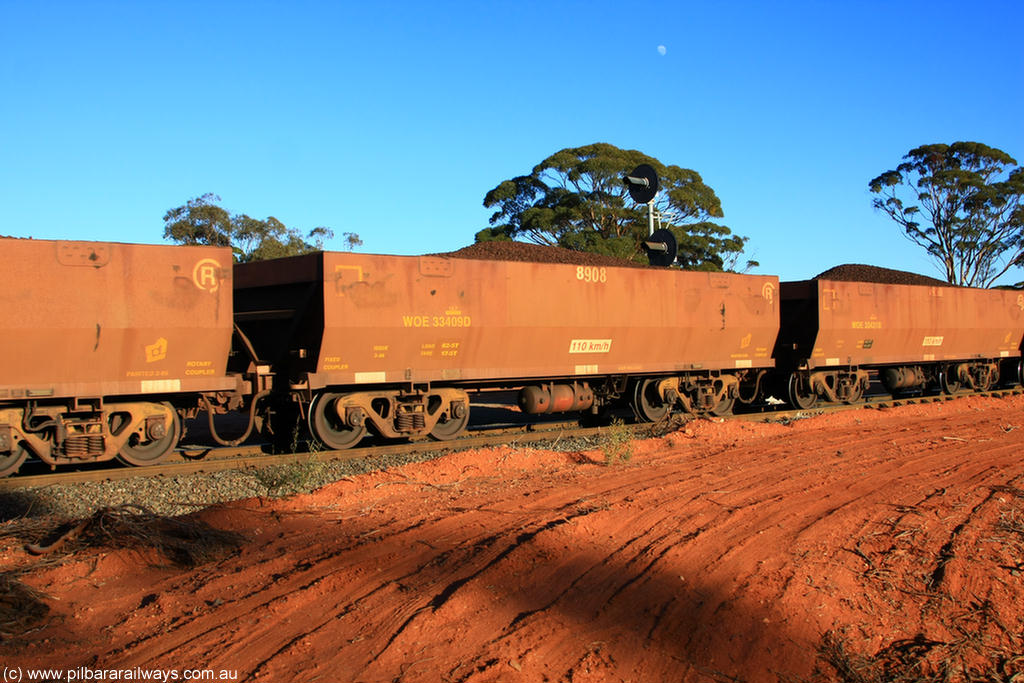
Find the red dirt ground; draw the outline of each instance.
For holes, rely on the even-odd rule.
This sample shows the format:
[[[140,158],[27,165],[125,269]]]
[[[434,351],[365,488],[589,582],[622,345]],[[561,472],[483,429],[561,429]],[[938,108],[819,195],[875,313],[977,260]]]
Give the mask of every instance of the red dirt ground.
[[[632,460],[607,465],[601,450],[570,454],[507,447],[466,453],[346,480],[289,500],[253,499],[210,508],[198,516],[216,527],[245,532],[250,540],[238,554],[191,570],[152,566],[134,550],[80,550],[56,566],[37,569],[22,580],[47,595],[52,617],[44,628],[2,643],[3,666],[236,670],[240,681],[573,681],[708,681],[847,680],[835,666],[935,670],[1001,672],[1024,672],[1021,634],[1024,630],[1024,397],[980,398],[883,410],[856,410],[783,424],[699,421],[663,438],[637,441]],[[1,557],[7,569],[35,561],[13,545]]]

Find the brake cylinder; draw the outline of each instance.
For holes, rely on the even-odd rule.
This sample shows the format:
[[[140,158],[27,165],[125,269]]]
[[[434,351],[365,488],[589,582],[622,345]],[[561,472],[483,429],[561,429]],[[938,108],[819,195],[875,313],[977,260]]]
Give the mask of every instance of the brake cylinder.
[[[594,395],[587,383],[570,385],[566,384],[536,385],[524,387],[519,394],[518,403],[523,412],[531,414],[547,414],[551,413],[580,411],[589,409],[594,404]]]
[[[916,367],[902,366],[900,367],[890,367],[883,369],[880,373],[880,380],[885,388],[890,391],[915,387],[925,384],[926,378],[922,370]]]

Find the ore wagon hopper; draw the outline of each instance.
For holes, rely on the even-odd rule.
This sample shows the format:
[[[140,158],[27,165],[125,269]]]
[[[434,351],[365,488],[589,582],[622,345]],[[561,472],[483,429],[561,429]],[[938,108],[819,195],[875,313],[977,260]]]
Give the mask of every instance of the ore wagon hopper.
[[[177,409],[183,400],[195,400],[195,393],[235,389],[235,381],[225,376],[232,331],[231,286],[231,251],[223,248],[158,246],[0,238],[0,264],[6,285],[0,290],[0,304],[5,312],[0,337],[0,476],[16,471],[30,453],[53,466],[118,458],[135,465],[155,462],[172,450],[182,432]]]
[[[781,283],[782,323],[775,354],[778,366],[789,369],[786,390],[793,405],[808,408],[820,397],[832,401],[857,401],[868,384],[868,370],[876,370],[885,389],[896,394],[933,388],[954,394],[963,387],[983,391],[993,387],[1004,376],[1018,382],[1021,344],[1024,333],[1024,295],[1017,291],[989,290],[946,286],[926,286],[821,279]]]
[[[462,432],[469,418],[470,391],[491,387],[520,388],[520,406],[526,412],[599,411],[619,400],[630,403],[641,419],[656,420],[675,406],[695,411],[728,412],[735,400],[754,396],[763,371],[772,367],[771,351],[778,329],[778,278],[672,270],[445,258],[372,255],[327,252],[235,267],[236,319],[259,360],[275,368],[275,415],[304,415],[314,436],[334,449],[357,444],[369,428],[388,437],[427,435],[446,440]]]

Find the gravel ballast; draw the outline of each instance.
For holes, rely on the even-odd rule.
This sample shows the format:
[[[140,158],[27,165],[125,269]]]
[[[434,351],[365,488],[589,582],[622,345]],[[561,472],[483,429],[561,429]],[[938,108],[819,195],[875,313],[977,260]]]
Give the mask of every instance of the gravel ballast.
[[[438,453],[424,453],[397,456],[379,456],[366,459],[331,462],[308,461],[293,464],[175,476],[139,476],[108,481],[34,487],[0,493],[0,520],[6,521],[22,517],[49,516],[74,519],[86,517],[101,508],[128,504],[141,506],[157,514],[170,515],[185,514],[212,505],[229,501],[264,496],[277,497],[297,493],[305,493],[346,477],[437,457]]]
[[[312,461],[283,465],[174,476],[140,476],[108,481],[36,487],[0,492],[0,523],[22,518],[39,518],[82,519],[102,508],[130,505],[141,506],[156,514],[171,516],[185,514],[216,504],[248,498],[277,497],[311,492],[326,485],[349,477],[442,457],[451,451],[413,451],[407,454],[374,456],[364,459],[324,462]],[[578,438],[571,437],[522,447],[572,452],[600,447],[601,437]]]

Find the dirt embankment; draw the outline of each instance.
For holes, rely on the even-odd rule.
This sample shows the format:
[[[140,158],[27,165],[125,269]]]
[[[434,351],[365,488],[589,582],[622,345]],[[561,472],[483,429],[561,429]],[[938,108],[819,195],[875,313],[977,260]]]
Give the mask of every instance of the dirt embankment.
[[[239,681],[651,681],[898,680],[882,671],[933,673],[952,666],[980,672],[1021,672],[1024,590],[1024,396],[1004,400],[979,398],[882,411],[858,410],[781,425],[700,421],[662,438],[636,442],[632,459],[607,466],[600,451],[566,454],[509,447],[465,453],[335,483],[313,494],[284,500],[248,500],[209,509],[200,518],[216,527],[248,534],[250,541],[241,551],[188,570],[153,566],[131,550],[86,549],[23,577],[24,583],[49,596],[50,618],[43,629],[3,640],[4,666],[209,668],[238,671]],[[2,557],[8,570],[34,561],[12,543]]]

